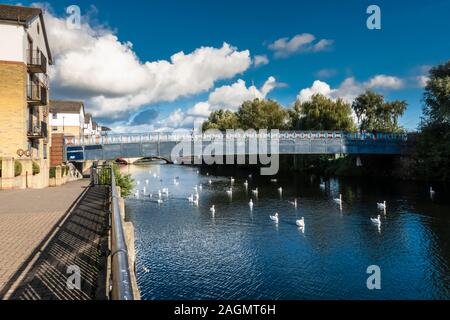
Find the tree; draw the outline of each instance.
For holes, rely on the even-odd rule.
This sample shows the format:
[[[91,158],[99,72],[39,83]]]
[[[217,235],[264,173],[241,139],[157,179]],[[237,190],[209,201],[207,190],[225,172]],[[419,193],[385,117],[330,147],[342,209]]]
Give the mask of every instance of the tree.
[[[450,60],[444,64],[435,67],[430,70],[430,78],[426,86],[424,96],[425,106],[424,111],[425,119],[425,125],[429,123],[436,124],[450,124]]]
[[[256,100],[244,102],[237,112],[237,117],[239,122],[240,128],[244,130],[253,129],[257,130],[264,129],[271,130],[276,129],[283,130],[288,128],[290,119],[288,111],[278,103],[272,100],[266,100],[254,99]]]
[[[352,106],[358,120],[360,131],[367,131],[398,132],[403,130],[398,124],[398,118],[403,115],[407,107],[407,102],[397,100],[390,102],[385,102],[384,97],[368,89],[366,92],[358,96],[353,103]]]
[[[450,79],[450,60],[446,63],[435,67],[430,70],[429,80],[426,86],[424,94],[424,99],[425,105],[423,109],[424,116],[421,123],[415,151],[413,156],[416,161],[416,169],[419,176],[429,179],[442,180],[450,180]]]
[[[331,99],[319,94],[312,95],[311,101],[304,102],[296,101],[294,108],[290,112],[291,121],[292,125],[292,129],[299,130],[323,130],[332,131],[336,130],[349,131],[353,131],[356,129],[352,116],[352,110],[350,104],[346,103],[341,99],[334,101]]]
[[[217,129],[223,131],[230,129],[235,129],[239,128],[238,118],[234,112],[227,110],[218,110],[212,112],[209,117],[208,120],[203,123],[202,128],[203,131],[206,131],[210,129]]]

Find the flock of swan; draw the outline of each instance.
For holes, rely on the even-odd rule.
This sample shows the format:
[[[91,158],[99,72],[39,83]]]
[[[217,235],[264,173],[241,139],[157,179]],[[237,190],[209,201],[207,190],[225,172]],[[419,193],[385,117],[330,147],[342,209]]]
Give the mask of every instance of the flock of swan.
[[[199,206],[200,196],[199,192],[204,188],[201,184],[193,186],[194,193],[187,197],[187,201],[192,205]],[[155,202],[161,205],[165,201],[162,199],[169,197],[169,188],[164,188],[159,190],[158,190]],[[150,181],[146,178],[145,185],[140,191],[139,189],[135,191],[135,198],[139,198],[141,194],[150,198],[153,199],[153,193],[147,194],[146,191]],[[228,196],[232,197],[234,190],[233,188],[236,181],[234,177],[230,177],[230,186],[225,191]],[[382,223],[381,214],[376,217],[371,217],[370,221],[380,229]],[[377,203],[378,210],[386,215],[387,206],[387,202],[385,201]],[[295,221],[297,226],[304,232],[306,225],[304,216],[302,218]],[[332,200],[340,207],[342,211],[343,199],[342,194],[339,194],[339,197]],[[280,218],[279,213],[269,216],[270,220],[279,225]],[[293,207],[298,208],[298,202],[296,198],[292,201],[288,201]],[[250,191],[257,199],[259,192],[258,187]],[[178,186],[180,184],[179,177],[174,177],[173,182],[174,186]],[[254,203],[251,197],[248,204],[251,211],[254,207]],[[216,210],[215,204],[210,209],[211,214],[215,216]],[[436,193],[431,186],[430,189],[430,197],[433,198]],[[247,191],[249,187],[249,181],[245,180],[243,184]],[[323,191],[326,187],[325,182],[321,182],[320,187]],[[157,179],[161,182],[163,181],[160,176],[153,174],[153,177]],[[278,191],[281,197],[283,192],[283,188],[279,186]],[[278,179],[271,179],[271,182],[276,183]],[[212,179],[208,180],[209,185],[212,185]],[[141,182],[137,180],[137,185],[140,186]],[[251,179],[252,175],[247,176]],[[198,170],[196,174],[200,174]],[[149,174],[152,174],[151,170]]]

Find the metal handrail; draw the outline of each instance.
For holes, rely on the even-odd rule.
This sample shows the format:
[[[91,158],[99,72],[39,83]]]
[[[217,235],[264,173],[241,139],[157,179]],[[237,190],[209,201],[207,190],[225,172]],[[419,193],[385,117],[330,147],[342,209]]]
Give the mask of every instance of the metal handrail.
[[[128,252],[122,223],[121,212],[119,201],[119,196],[117,192],[115,176],[112,166],[104,166],[100,168],[110,170],[111,204],[111,300],[133,300],[134,298],[131,278],[129,266]],[[99,184],[98,170],[93,169],[93,184]]]

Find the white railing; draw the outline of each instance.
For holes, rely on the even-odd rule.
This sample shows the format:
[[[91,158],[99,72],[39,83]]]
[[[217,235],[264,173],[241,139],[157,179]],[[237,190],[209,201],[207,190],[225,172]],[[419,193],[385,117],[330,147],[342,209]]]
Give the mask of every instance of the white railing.
[[[70,137],[65,139],[65,144],[74,146],[91,145],[117,144],[128,143],[148,143],[171,142],[176,142],[193,140],[197,141],[202,140],[206,141],[218,139],[227,139],[225,140],[256,138],[261,139],[269,139],[290,140],[294,139],[309,140],[360,140],[375,141],[379,140],[388,141],[402,141],[404,142],[408,140],[408,134],[382,133],[355,133],[336,131],[281,131],[277,133],[240,132],[219,134],[185,133],[162,132],[139,134],[116,134],[101,136],[97,136],[77,138]]]

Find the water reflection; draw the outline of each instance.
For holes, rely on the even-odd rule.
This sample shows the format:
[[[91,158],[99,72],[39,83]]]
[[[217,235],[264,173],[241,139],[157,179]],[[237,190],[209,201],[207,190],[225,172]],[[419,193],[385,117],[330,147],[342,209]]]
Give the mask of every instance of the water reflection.
[[[233,174],[235,180],[231,198],[226,192],[231,186],[230,176],[223,177],[198,173],[195,168],[177,166],[125,167],[140,183],[137,189],[153,194],[153,198],[128,199],[126,204],[128,218],[135,222],[136,234],[138,280],[144,299],[399,299],[450,298],[450,263],[449,248],[450,207],[446,196],[437,193],[432,202],[427,186],[408,183],[378,183],[354,180],[340,181],[336,179],[322,180],[318,177],[302,177],[296,174],[286,178],[278,178],[276,182],[263,177]],[[366,267],[376,264],[382,269],[383,290],[375,292],[366,289]],[[170,189],[161,206],[154,202],[163,188]],[[199,197],[198,205],[189,203],[187,198],[194,193],[197,184]],[[388,210],[379,211],[376,204],[382,199],[387,201]],[[375,226],[370,219],[381,215],[381,224]],[[279,212],[279,223],[274,223],[269,217]],[[295,222],[304,217],[305,227],[299,228]],[[215,204],[215,214],[209,210]],[[336,201],[341,193],[342,203]],[[297,208],[293,204],[293,199],[297,199]],[[251,199],[253,203],[253,210],[249,204]]]

